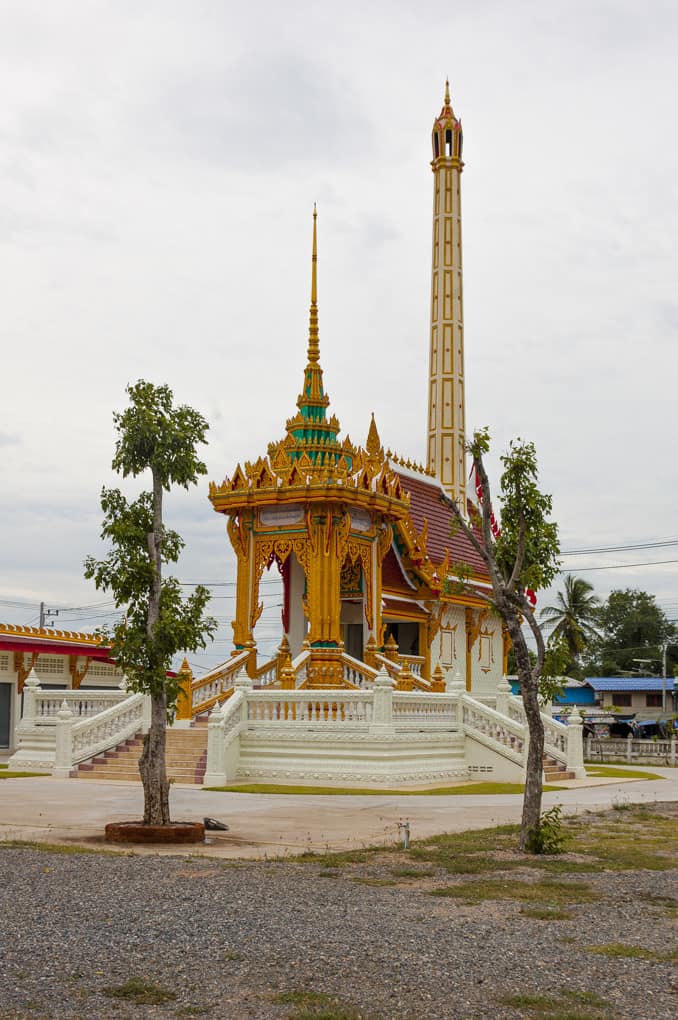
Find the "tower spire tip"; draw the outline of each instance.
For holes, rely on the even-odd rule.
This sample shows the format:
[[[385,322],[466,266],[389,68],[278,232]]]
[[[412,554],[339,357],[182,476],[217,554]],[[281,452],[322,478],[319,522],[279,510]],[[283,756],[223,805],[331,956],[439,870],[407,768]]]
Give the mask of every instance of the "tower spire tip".
[[[446,78],[445,87],[445,99],[444,101],[446,106],[449,106],[451,102],[450,93],[449,82],[449,78]]]
[[[317,363],[319,359],[319,342],[317,300],[317,211],[316,204],[314,201],[313,212],[312,268],[311,299],[309,322],[308,359],[309,363]]]

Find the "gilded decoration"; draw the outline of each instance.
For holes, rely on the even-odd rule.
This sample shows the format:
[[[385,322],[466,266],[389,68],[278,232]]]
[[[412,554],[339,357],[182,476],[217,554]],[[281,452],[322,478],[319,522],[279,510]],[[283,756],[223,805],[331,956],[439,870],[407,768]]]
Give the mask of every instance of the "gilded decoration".
[[[490,672],[494,663],[494,631],[484,627],[480,629],[478,643],[478,660],[481,670],[486,673]]]
[[[340,593],[342,598],[358,598],[362,597],[362,579],[360,563],[354,563],[349,560],[345,560],[341,570]]]
[[[14,669],[17,673],[18,677],[17,684],[17,693],[21,694],[23,690],[26,679],[37,662],[39,653],[37,652],[29,653],[28,658],[30,658],[26,666],[24,653],[15,651],[13,654],[13,663]]]
[[[310,686],[341,683],[341,598],[362,598],[368,630],[374,647],[383,642],[382,603],[382,563],[395,539],[413,583],[414,597],[426,600],[429,620],[420,626],[420,639],[425,645],[425,675],[429,673],[431,644],[440,632],[444,608],[455,600],[468,607],[476,603],[473,596],[440,595],[450,573],[449,551],[438,566],[428,553],[428,520],[418,531],[410,514],[410,495],[403,487],[397,466],[426,475],[428,470],[384,450],[373,414],[363,448],[340,435],[340,421],[330,411],[320,361],[317,291],[317,218],[314,211],[311,286],[307,359],[295,411],[286,421],[282,436],[268,444],[265,454],[237,464],[231,476],[209,486],[209,497],[215,511],[226,515],[228,534],[237,559],[236,606],[233,626],[235,647],[253,650],[247,671],[257,666],[253,632],[264,608],[259,593],[263,572],[275,562],[283,574],[284,598],[283,623],[289,627],[290,557],[293,552],[304,574],[303,594],[294,588],[309,627],[305,639],[311,653],[307,674]],[[485,618],[469,608],[467,612],[467,663]],[[279,652],[279,675],[287,665],[287,653]]]

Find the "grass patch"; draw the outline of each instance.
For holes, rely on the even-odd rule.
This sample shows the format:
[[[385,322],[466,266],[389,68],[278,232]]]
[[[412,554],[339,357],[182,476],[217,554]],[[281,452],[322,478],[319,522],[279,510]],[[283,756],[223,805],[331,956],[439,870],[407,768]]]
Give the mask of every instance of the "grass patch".
[[[394,877],[401,878],[421,878],[434,876],[437,873],[432,869],[420,869],[403,867],[405,868],[400,868],[392,869],[391,873]]]
[[[328,869],[332,869],[352,864],[362,864],[367,862],[370,854],[382,851],[383,852],[382,848],[370,848],[370,850],[352,851],[346,851],[334,853],[317,853],[312,851],[308,851],[291,859],[298,862],[319,864]]]
[[[288,1014],[289,1020],[367,1020],[366,1014],[359,1012],[343,1003],[338,999],[329,995],[309,990],[294,990],[280,993],[273,997],[273,1002],[277,1004],[295,1006],[295,1012]]]
[[[371,862],[388,865],[390,873],[396,878],[427,878],[439,871],[458,876],[489,875],[525,871],[538,877],[586,874],[606,871],[665,870],[673,868],[678,857],[678,827],[675,804],[630,806],[628,811],[588,812],[562,820],[566,840],[565,853],[558,855],[526,855],[518,851],[519,825],[513,825],[443,834],[414,842],[407,852],[398,846],[364,848],[336,853],[306,853],[287,860],[318,865],[328,871],[350,865]],[[656,906],[674,910],[677,902],[661,900]]]
[[[587,776],[597,778],[628,778],[652,780],[660,780],[665,778],[657,774],[643,770],[628,768],[620,768],[612,766],[602,766],[591,764],[587,764],[586,769]]]
[[[364,877],[355,877],[354,880],[357,883],[370,886],[380,887],[393,886],[398,885],[395,880],[386,878]]]
[[[273,998],[273,1002],[277,1004],[292,1005],[302,1007],[331,1005],[333,1001],[330,995],[309,990],[300,990],[298,991],[288,991],[277,994]]]
[[[301,795],[324,795],[377,796],[437,796],[507,794],[523,794],[525,785],[513,783],[485,782],[479,781],[448,787],[421,790],[367,789],[313,786],[292,786],[269,784],[253,784],[233,785],[202,788],[210,792],[227,792],[257,794]],[[557,791],[565,788],[555,785],[543,785],[543,791]]]
[[[2,771],[0,774],[0,780],[6,780],[20,778],[38,777],[49,778],[49,774],[45,773],[32,772],[28,771]],[[1,767],[6,770],[7,770],[7,765]]]
[[[475,904],[489,900],[512,900],[557,906],[565,904],[591,902],[601,898],[588,884],[576,881],[566,882],[546,878],[535,882],[529,882],[517,880],[488,880],[481,882],[472,882],[439,888],[431,891],[431,895],[461,899],[466,902]]]
[[[104,988],[101,992],[108,997],[126,1000],[139,1005],[157,1005],[176,1000],[177,994],[134,976],[122,985]]]
[[[658,811],[649,812],[646,808],[638,810],[630,806],[617,818],[603,817],[586,827],[582,825],[575,827],[573,848],[576,852],[585,854],[597,861],[600,870],[606,869],[618,871],[635,870],[647,870],[660,871],[674,868],[678,849],[678,828],[675,817],[666,817]]]
[[[58,844],[18,839],[12,840],[0,841],[0,849],[8,848],[13,849],[28,849],[48,853],[65,855],[94,854],[118,857],[122,852],[100,847],[91,847],[68,844]]]
[[[573,919],[574,915],[570,913],[555,908],[541,907],[525,907],[520,910],[520,914],[534,919],[550,921],[569,920]]]
[[[678,962],[678,948],[666,953],[661,953],[638,946],[624,943],[609,943],[611,944],[591,945],[583,947],[589,952],[615,958],[628,958],[648,960],[656,962]]]
[[[530,1016],[552,1020],[603,1020],[610,1017],[608,1002],[594,993],[569,990],[563,990],[556,995],[530,994],[518,994],[504,997],[499,1001],[504,1005],[521,1010],[527,1010]]]

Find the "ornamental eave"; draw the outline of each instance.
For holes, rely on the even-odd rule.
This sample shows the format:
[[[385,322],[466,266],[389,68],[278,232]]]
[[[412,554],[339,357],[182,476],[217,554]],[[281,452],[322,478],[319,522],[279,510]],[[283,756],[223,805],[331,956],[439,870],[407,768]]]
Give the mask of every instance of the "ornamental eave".
[[[253,509],[272,506],[282,506],[301,503],[306,504],[334,503],[378,513],[394,521],[404,520],[408,512],[408,503],[381,493],[357,488],[351,485],[335,484],[311,484],[305,485],[296,485],[266,489],[250,489],[227,492],[219,490],[210,493],[210,500],[216,513],[233,514],[243,509]]]

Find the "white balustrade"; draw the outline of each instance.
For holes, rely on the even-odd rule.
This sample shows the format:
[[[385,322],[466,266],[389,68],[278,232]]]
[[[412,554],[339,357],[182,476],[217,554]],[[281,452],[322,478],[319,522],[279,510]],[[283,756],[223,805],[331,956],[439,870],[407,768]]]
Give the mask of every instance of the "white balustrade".
[[[412,656],[402,655],[400,657],[402,665],[407,665],[414,676],[420,678],[423,665],[425,662],[424,656]]]
[[[150,698],[141,694],[133,694],[93,716],[76,720],[67,700],[63,699],[56,716],[55,753],[53,775],[58,776],[68,776],[73,766],[125,741],[141,731],[147,731],[150,724]]]
[[[373,713],[372,692],[363,692],[340,690],[333,692],[306,690],[271,692],[253,691],[247,698],[247,719],[248,727],[267,725],[298,727],[311,725],[333,726],[367,726],[371,722]]]
[[[295,674],[295,683],[296,687],[300,687],[304,683],[307,678],[307,668],[310,657],[310,649],[303,649],[298,656],[293,659],[291,664]]]
[[[269,686],[277,680],[277,676],[278,658],[276,657],[256,669],[256,677],[255,677],[257,685],[263,687]]]
[[[508,757],[522,765],[526,748],[527,729],[524,725],[486,706],[465,693],[461,695],[463,728],[490,746],[500,746]]]
[[[457,726],[458,718],[458,698],[456,694],[451,695],[402,692],[395,692],[393,702],[393,715],[395,724],[399,730],[403,727],[429,729],[436,728],[449,729]]]
[[[33,714],[32,721],[34,725],[54,725],[58,714],[64,701],[76,719],[88,718],[96,715],[108,708],[125,700],[128,696],[125,691],[116,689],[93,691],[71,690],[35,691],[33,701]],[[23,717],[27,719],[25,712]]]
[[[195,716],[207,710],[231,688],[238,673],[248,659],[249,655],[248,651],[242,651],[191,684],[191,705],[192,715]]]
[[[343,673],[344,679],[351,683],[358,688],[372,687],[379,671],[372,668],[365,663],[345,653],[342,654]]]

